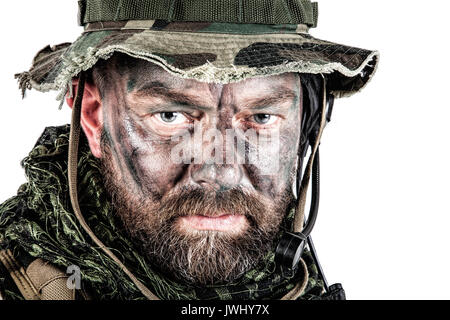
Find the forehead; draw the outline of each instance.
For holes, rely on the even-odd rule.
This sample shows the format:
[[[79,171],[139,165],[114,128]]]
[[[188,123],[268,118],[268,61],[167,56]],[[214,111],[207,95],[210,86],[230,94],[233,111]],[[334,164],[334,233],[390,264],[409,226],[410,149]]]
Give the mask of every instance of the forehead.
[[[204,92],[208,92],[215,94],[224,91],[228,92],[232,91],[235,95],[244,94],[255,94],[272,93],[287,88],[294,89],[299,88],[299,75],[296,73],[286,73],[278,75],[272,75],[264,77],[253,78],[234,83],[227,84],[209,83],[202,82],[192,79],[185,79],[175,75],[165,70],[161,67],[151,62],[145,60],[126,57],[127,58],[117,59],[117,65],[121,71],[122,79],[125,80],[129,91],[139,90],[148,86],[165,88],[172,90]]]

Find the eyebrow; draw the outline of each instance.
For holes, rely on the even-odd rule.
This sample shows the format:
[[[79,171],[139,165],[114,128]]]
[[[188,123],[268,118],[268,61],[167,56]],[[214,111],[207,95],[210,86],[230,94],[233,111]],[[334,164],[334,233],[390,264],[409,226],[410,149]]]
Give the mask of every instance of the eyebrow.
[[[205,106],[203,101],[198,97],[180,92],[175,91],[164,84],[160,82],[154,81],[156,82],[145,83],[142,87],[138,88],[134,94],[139,98],[144,98],[150,96],[157,97],[161,97],[183,106],[190,107],[207,110],[212,108]]]
[[[210,107],[204,106],[204,104],[199,97],[194,96],[175,91],[159,81],[153,81],[155,82],[146,83],[135,91],[135,95],[139,98],[144,98],[150,96],[164,98],[183,106],[207,110],[213,109]],[[256,110],[272,108],[284,102],[292,100],[298,97],[299,93],[291,89],[281,86],[276,88],[270,96],[245,100],[241,105],[242,109],[251,109]]]
[[[279,87],[269,96],[258,98],[250,99],[246,100],[243,104],[244,108],[252,109],[256,110],[270,108],[279,105],[284,102],[293,100],[299,96],[299,93],[291,89],[284,87]]]

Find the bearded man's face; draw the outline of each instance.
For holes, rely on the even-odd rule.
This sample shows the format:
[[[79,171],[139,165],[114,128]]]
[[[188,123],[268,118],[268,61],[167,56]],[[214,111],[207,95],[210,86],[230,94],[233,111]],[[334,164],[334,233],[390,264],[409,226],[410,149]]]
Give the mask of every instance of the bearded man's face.
[[[155,268],[171,276],[193,284],[217,284],[233,281],[257,264],[274,246],[274,240],[287,213],[294,203],[292,187],[295,180],[298,159],[297,155],[300,135],[302,93],[299,76],[294,73],[253,79],[227,85],[203,83],[174,76],[152,63],[136,59],[124,59],[112,58],[102,74],[101,103],[101,153],[97,155],[101,159],[106,188],[112,197],[114,208],[132,238]],[[204,133],[214,131],[212,136]]]

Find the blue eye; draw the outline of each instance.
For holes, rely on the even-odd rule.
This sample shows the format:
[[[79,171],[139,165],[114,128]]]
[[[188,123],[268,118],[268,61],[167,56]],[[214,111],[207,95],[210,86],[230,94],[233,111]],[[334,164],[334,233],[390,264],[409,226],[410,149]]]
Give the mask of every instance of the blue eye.
[[[189,123],[189,119],[182,113],[180,112],[176,112],[168,111],[166,112],[162,112],[155,114],[156,119],[161,123],[164,125],[169,126],[176,126],[183,125],[187,123]]]
[[[162,112],[164,113],[160,113],[161,120],[165,122],[170,123],[174,122],[177,118],[178,117],[178,113],[172,112]]]
[[[254,120],[259,124],[266,124],[271,120],[272,116],[268,114],[257,114],[253,116]]]

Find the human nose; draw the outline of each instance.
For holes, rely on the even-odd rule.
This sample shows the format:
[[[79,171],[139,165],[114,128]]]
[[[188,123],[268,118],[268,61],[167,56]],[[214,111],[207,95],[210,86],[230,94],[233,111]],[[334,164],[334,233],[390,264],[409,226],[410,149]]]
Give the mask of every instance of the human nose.
[[[231,164],[205,163],[199,164],[192,164],[190,167],[190,176],[193,181],[204,188],[208,188],[217,191],[225,191],[233,188],[237,186],[241,183],[242,175],[242,170],[239,165]]]

